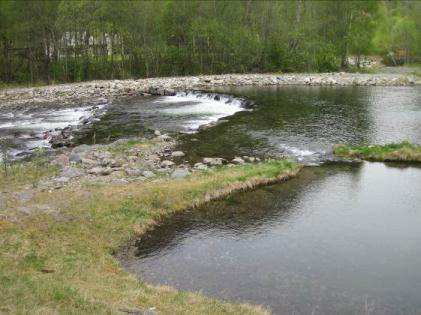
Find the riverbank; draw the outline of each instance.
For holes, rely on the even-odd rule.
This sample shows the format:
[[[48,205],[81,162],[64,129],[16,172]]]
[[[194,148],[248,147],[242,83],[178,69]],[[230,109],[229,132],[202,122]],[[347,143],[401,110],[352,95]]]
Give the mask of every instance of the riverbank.
[[[222,313],[239,314],[267,314],[265,310],[258,306],[231,304],[208,298],[196,293],[180,292],[167,287],[155,287],[139,281],[122,269],[113,255],[118,248],[139,235],[146,232],[163,218],[172,214],[217,198],[221,198],[235,191],[251,189],[259,185],[283,181],[297,174],[301,167],[295,163],[284,160],[209,167],[174,176],[158,174],[148,178],[132,167],[133,173],[126,172],[126,178],[118,179],[104,173],[92,174],[81,163],[70,166],[59,165],[67,162],[63,154],[53,159],[40,157],[38,161],[18,163],[6,177],[2,172],[1,182],[0,251],[0,313],[83,313],[140,314],[146,310],[151,314],[218,314]],[[89,152],[93,156],[106,152],[126,155],[128,151],[140,153],[137,162],[146,161],[163,142],[154,143],[143,140],[139,142],[122,142],[108,148],[101,147]],[[80,174],[73,179],[63,182],[63,172]],[[106,154],[96,158],[99,164],[112,158]],[[174,171],[179,168],[167,162],[165,168]],[[112,177],[116,180],[104,180]]]
[[[141,95],[173,95],[176,91],[197,90],[206,90],[222,86],[244,86],[248,85],[257,86],[308,85],[331,86],[400,86],[421,84],[420,78],[410,74],[392,74],[388,73],[378,74],[346,73],[339,73],[293,74],[240,74],[210,75],[183,77],[150,78],[135,80],[109,80],[47,86],[41,87],[0,89],[0,108],[21,108],[29,105],[59,103],[62,108],[74,103],[97,104],[119,98],[130,97]]]
[[[340,157],[361,159],[370,161],[387,162],[421,162],[421,146],[404,141],[400,143],[395,143],[383,145],[357,146],[337,145],[333,151],[335,155]]]

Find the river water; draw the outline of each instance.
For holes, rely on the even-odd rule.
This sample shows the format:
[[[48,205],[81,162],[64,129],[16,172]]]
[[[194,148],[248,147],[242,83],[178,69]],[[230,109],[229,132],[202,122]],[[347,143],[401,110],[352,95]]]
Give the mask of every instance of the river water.
[[[266,305],[274,314],[421,314],[421,168],[396,164],[370,163],[351,165],[325,163],[334,143],[360,144],[383,143],[406,140],[421,144],[421,88],[415,87],[295,87],[273,88],[226,88],[207,93],[181,93],[175,96],[136,98],[103,104],[103,114],[77,137],[82,144],[92,142],[93,133],[97,142],[111,141],[120,137],[151,134],[154,129],[176,135],[188,161],[192,163],[209,156],[230,158],[243,155],[274,156],[289,156],[307,165],[322,165],[307,167],[295,178],[283,184],[266,187],[252,192],[235,194],[223,201],[213,202],[199,209],[176,216],[164,222],[137,242],[136,256],[125,259],[123,265],[143,280],[157,284],[168,284],[179,289],[199,291],[222,299]],[[13,142],[16,155],[39,146],[49,146],[42,134],[48,130],[77,124],[90,113],[90,108],[81,103],[70,108],[51,110],[28,109],[21,112],[0,112],[0,136]],[[199,127],[216,122],[214,126],[207,128]]]
[[[208,295],[232,301],[262,304],[276,314],[421,314],[421,168],[396,164],[370,163],[351,165],[326,163],[321,166],[305,168],[297,177],[285,183],[231,196],[223,201],[213,202],[199,209],[178,215],[164,222],[137,242],[136,255],[123,261],[123,265],[144,281],[172,286],[184,290],[200,291]],[[421,92],[418,88],[382,87],[360,88],[355,87],[341,88],[293,87],[259,89],[247,88],[218,91],[252,100],[251,110],[237,112],[216,126],[182,136],[181,147],[192,161],[205,156],[231,156],[245,154],[289,154],[302,161],[321,161],[334,143],[382,143],[405,140],[421,143]]]

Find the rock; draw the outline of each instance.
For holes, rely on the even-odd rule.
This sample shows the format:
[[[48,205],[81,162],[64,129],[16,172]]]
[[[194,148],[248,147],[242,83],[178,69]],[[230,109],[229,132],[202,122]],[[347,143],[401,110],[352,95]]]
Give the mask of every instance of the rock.
[[[244,156],[242,157],[245,162],[249,162],[252,163],[256,161],[257,160],[253,157],[248,156]]]
[[[211,166],[215,166],[222,165],[224,160],[221,158],[211,158],[207,157],[209,158],[203,158],[203,164],[205,164]]]
[[[55,165],[57,165],[63,167],[68,166],[70,164],[70,160],[68,156],[64,154],[59,154],[61,155],[56,156],[54,160],[51,163]]]
[[[82,158],[81,157],[78,153],[74,153],[72,152],[69,157],[69,162],[76,163],[80,163],[82,162]]]
[[[142,176],[147,177],[145,178],[150,178],[155,176],[155,174],[151,171],[146,170],[142,172]]]
[[[194,166],[195,169],[200,170],[207,170],[208,168],[208,166],[204,164],[199,162],[200,163],[196,163]]]
[[[161,141],[167,141],[167,142],[171,140],[172,139],[169,135],[165,134],[162,135],[158,137]]]
[[[94,157],[98,159],[110,159],[112,158],[112,154],[110,152],[106,151],[96,151],[92,154],[93,156]]]
[[[175,169],[171,175],[171,178],[176,179],[180,179],[185,177],[191,174],[190,173],[187,169],[176,169],[176,171]]]
[[[111,168],[95,167],[89,170],[88,169],[88,173],[94,175],[103,175],[103,176],[111,174],[112,170]]]
[[[62,170],[61,175],[63,177],[74,178],[82,175],[83,173],[82,171],[76,168],[72,167],[67,167]]]
[[[80,154],[85,153],[91,149],[92,148],[88,145],[84,144],[77,146],[73,148],[71,153],[74,154]]]
[[[161,132],[159,130],[155,130],[154,133],[155,136],[161,136]]]
[[[133,177],[142,175],[143,171],[139,169],[130,168],[126,168],[125,171],[125,172],[128,176],[132,176]]]
[[[95,161],[91,159],[86,158],[82,158],[81,161],[81,162],[83,165],[88,167],[96,165],[96,161]]]
[[[167,160],[165,160],[161,162],[160,166],[163,168],[168,168],[174,166],[175,164],[174,162]]]
[[[246,162],[241,158],[239,157],[235,157],[231,162],[234,164],[243,164]]]
[[[180,151],[175,151],[171,153],[171,156],[174,157],[181,157],[185,156],[184,152]]]

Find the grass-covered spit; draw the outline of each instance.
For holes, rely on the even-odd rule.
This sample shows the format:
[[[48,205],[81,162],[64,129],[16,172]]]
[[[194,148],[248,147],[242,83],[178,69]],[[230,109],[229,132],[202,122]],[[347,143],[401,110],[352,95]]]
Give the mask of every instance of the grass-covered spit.
[[[252,188],[258,185],[281,181],[295,175],[300,169],[300,165],[287,161],[269,161],[260,164],[223,167],[202,173],[198,172],[180,180],[160,179],[155,181],[135,182],[126,185],[110,184],[88,184],[80,183],[57,190],[43,191],[37,190],[30,200],[9,202],[7,208],[1,210],[0,221],[0,313],[39,314],[115,314],[134,313],[154,307],[159,314],[267,314],[263,307],[223,302],[194,293],[181,292],[167,287],[157,287],[140,282],[122,269],[113,255],[115,250],[149,229],[164,217],[214,198],[220,198],[235,190]],[[20,215],[18,208],[25,205],[34,209],[46,209]],[[10,198],[14,197],[14,192],[9,192]]]
[[[419,145],[412,144],[406,141],[399,143],[395,143],[383,145],[357,146],[337,145],[334,149],[334,154],[341,157],[356,158],[372,161],[386,161],[409,162],[421,162],[421,146]]]

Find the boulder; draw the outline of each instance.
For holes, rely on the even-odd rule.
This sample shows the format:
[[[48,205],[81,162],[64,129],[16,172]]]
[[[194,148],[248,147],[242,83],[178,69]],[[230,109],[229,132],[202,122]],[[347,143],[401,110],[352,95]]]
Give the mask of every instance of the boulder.
[[[206,157],[208,158],[203,158],[203,164],[205,164],[211,166],[215,166],[222,165],[224,161],[222,158],[212,158]]]
[[[72,152],[69,157],[69,161],[73,163],[82,163],[82,158],[79,153],[74,153]]]
[[[125,173],[129,176],[135,177],[136,176],[141,176],[143,173],[143,171],[139,169],[130,168],[126,168],[125,171]]]
[[[108,168],[99,167],[95,167],[89,170],[88,169],[88,173],[94,175],[103,175],[103,176],[111,174],[112,170],[113,169],[106,167]]]
[[[52,162],[52,164],[57,165],[63,167],[68,166],[70,164],[70,160],[68,156],[64,154],[60,154],[59,156],[58,154]]]
[[[185,177],[191,174],[190,173],[187,169],[176,169],[176,171],[175,169],[171,175],[171,178],[176,179],[180,179]]]
[[[163,168],[168,168],[174,166],[175,163],[171,161],[167,160],[165,160],[161,162],[160,166]]]
[[[196,163],[194,166],[195,169],[200,170],[207,170],[208,168],[208,166],[202,163]]]
[[[184,152],[180,151],[175,151],[171,153],[171,156],[174,157],[181,157],[185,156]]]
[[[246,162],[241,158],[239,157],[235,157],[231,162],[234,164],[243,164]]]

